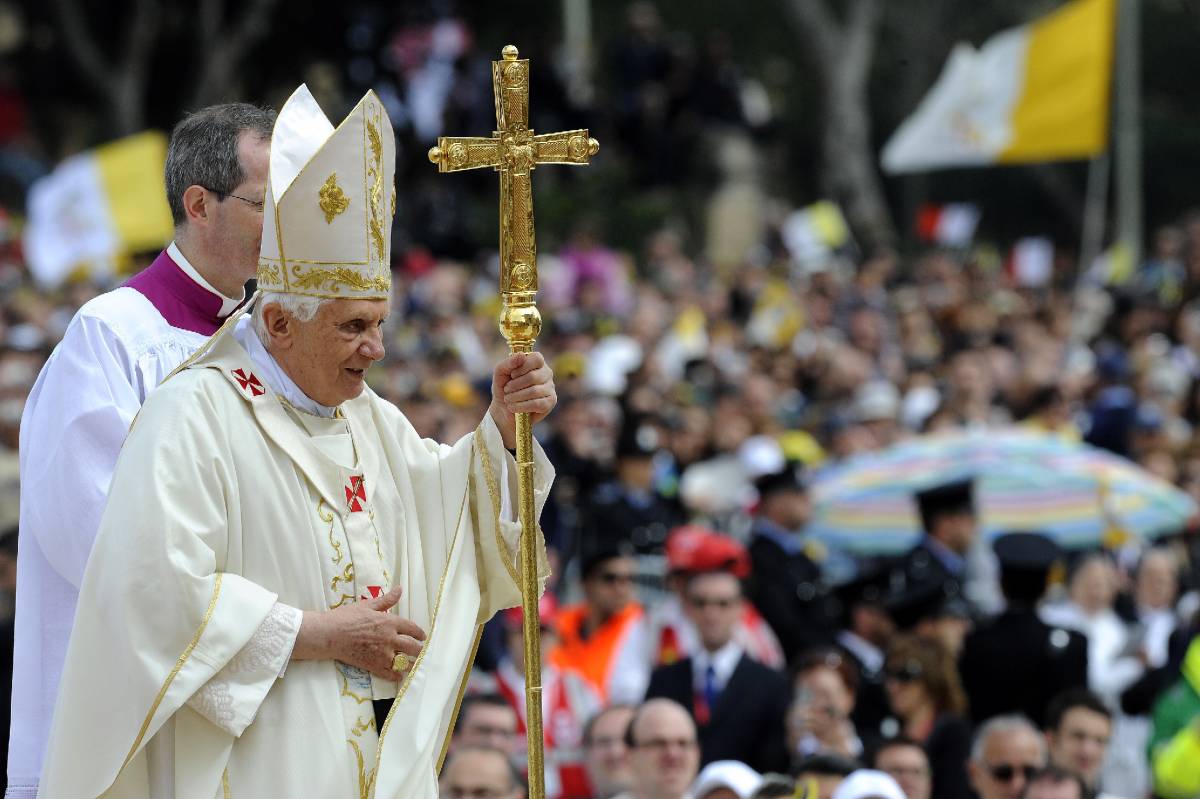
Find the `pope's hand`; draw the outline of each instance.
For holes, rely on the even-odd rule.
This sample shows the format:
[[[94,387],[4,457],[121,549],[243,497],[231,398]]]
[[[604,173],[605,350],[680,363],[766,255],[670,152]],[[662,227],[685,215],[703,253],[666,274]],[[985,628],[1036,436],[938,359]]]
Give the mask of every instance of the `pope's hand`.
[[[427,635],[415,623],[388,612],[400,599],[402,588],[397,586],[379,597],[350,604],[325,612],[305,612],[293,651],[293,660],[336,660],[364,669],[379,678],[395,681],[402,680],[406,673],[393,670],[393,661],[397,653],[403,653],[415,660]]]
[[[497,365],[494,371],[492,387],[493,397],[489,411],[498,427],[507,448],[515,448],[515,413],[530,413],[531,423],[536,423],[547,416],[556,404],[557,399],[552,370],[546,363],[541,353],[535,352],[513,354]]]

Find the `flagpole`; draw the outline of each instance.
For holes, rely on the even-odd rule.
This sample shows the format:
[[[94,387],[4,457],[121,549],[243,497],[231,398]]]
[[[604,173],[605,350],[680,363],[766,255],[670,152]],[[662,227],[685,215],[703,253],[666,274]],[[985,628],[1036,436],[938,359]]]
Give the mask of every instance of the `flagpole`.
[[[1142,227],[1142,167],[1140,105],[1140,0],[1119,0],[1116,36],[1117,40],[1115,80],[1116,109],[1115,132],[1116,188],[1116,211],[1118,240],[1128,248],[1135,268],[1140,264],[1143,238]]]
[[[1089,164],[1079,261],[1076,272],[1076,285],[1087,275],[1101,252],[1106,231],[1108,197],[1112,158],[1109,150],[1105,150],[1092,159]]]

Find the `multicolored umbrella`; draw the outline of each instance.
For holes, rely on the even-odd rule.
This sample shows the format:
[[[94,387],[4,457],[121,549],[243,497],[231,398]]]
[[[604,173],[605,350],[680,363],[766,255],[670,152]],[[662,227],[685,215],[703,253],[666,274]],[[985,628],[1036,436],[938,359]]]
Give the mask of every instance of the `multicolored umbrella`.
[[[1013,428],[1000,431],[960,432],[922,437],[906,441],[879,452],[857,456],[817,474],[811,491],[815,507],[810,532],[827,543],[862,555],[902,552],[917,542],[921,530],[913,493],[968,476],[976,480],[976,506],[984,535],[1017,530],[1038,530],[1052,536],[1063,548],[1091,548],[1120,535],[1150,539],[1179,530],[1199,511],[1190,496],[1126,459],[1097,448],[1058,437]]]

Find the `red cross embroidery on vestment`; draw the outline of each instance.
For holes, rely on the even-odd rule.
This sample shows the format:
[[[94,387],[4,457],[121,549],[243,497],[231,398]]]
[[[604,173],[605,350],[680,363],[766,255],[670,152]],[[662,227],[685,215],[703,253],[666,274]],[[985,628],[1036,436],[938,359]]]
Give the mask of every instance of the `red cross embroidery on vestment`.
[[[238,368],[231,371],[236,380],[243,390],[248,392],[253,397],[265,394],[265,389],[257,377],[252,372],[248,376],[243,369]]]
[[[363,477],[359,476],[351,476],[349,485],[344,487],[350,512],[359,512],[363,510],[362,504],[366,501],[365,487]]]
[[[371,585],[367,587],[368,594],[361,594],[359,599],[366,600],[376,599],[383,594],[383,587],[378,585]]]

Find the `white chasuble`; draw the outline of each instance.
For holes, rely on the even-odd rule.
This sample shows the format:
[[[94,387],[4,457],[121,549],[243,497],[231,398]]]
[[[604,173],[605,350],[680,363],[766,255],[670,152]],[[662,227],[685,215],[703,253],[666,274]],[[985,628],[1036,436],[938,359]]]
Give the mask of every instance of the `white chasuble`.
[[[517,471],[490,416],[452,447],[421,439],[398,409],[367,389],[332,418],[315,417],[287,405],[262,379],[227,324],[193,360],[148,397],[120,456],[97,542],[85,574],[39,795],[56,799],[98,796],[176,799],[253,796],[405,799],[437,796],[436,771],[473,654],[477,627],[499,610],[521,602],[516,573],[519,524],[501,517],[501,480]],[[401,684],[375,679],[365,671],[335,661],[292,661],[281,676],[251,652],[273,628],[271,617],[281,605],[317,612],[385,592],[395,584],[404,588],[394,612],[417,623],[428,635],[421,654]],[[539,514],[554,473],[540,448],[535,446],[535,497]],[[375,730],[372,699],[397,698],[382,730]],[[539,535],[542,579],[547,574]]]

